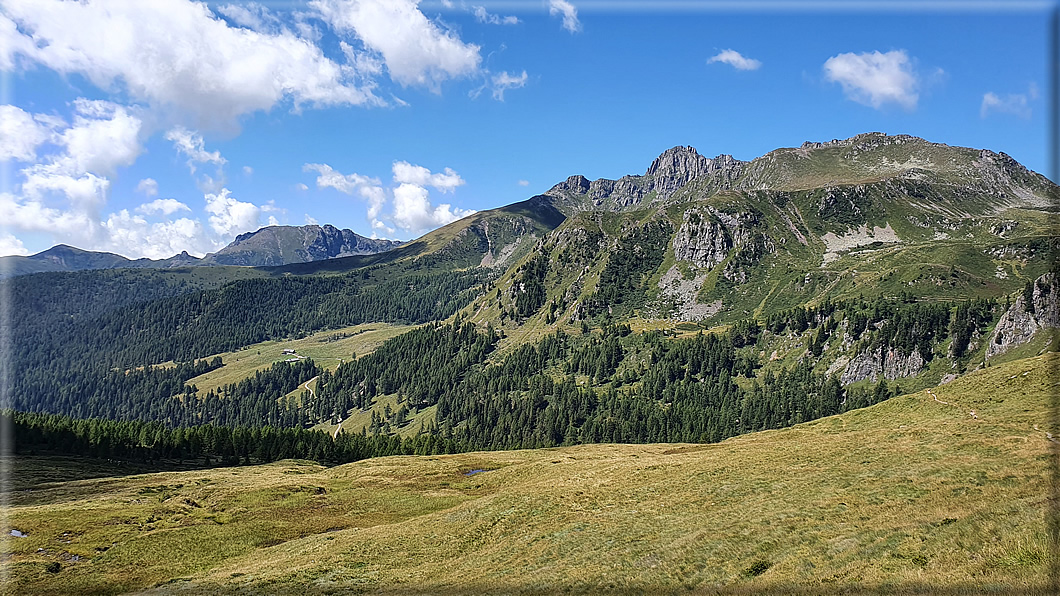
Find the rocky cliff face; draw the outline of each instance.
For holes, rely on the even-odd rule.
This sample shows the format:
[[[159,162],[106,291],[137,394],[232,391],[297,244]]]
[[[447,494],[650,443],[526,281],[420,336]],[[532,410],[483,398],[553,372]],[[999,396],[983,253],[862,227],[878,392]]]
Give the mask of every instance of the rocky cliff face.
[[[1033,285],[1030,306],[1023,296],[1019,297],[1000,318],[991,337],[986,355],[989,357],[1003,353],[1013,348],[1028,342],[1042,329],[1051,329],[1055,334],[1060,325],[1060,289],[1056,274],[1049,272],[1036,280]]]
[[[727,213],[712,207],[691,209],[685,212],[682,223],[672,241],[675,258],[700,268],[709,269],[721,264],[735,248],[740,259],[738,263],[730,263],[723,275],[730,280],[743,282],[747,279],[743,268],[755,263],[766,254],[775,250],[772,241],[756,229],[762,220],[760,214],[750,211]]]
[[[695,148],[689,147],[675,147],[666,151],[655,159],[647,171],[646,176],[653,179],[653,190],[661,195],[670,195],[694,179],[716,173],[723,173],[723,179],[732,180],[739,176],[743,162],[735,159],[730,155],[720,155],[713,160],[698,154]]]
[[[680,261],[686,261],[700,268],[711,268],[721,263],[733,246],[733,239],[724,225],[707,213],[696,210],[689,210],[684,215],[683,222],[673,239],[674,257]]]
[[[692,147],[673,147],[656,158],[643,176],[625,176],[617,180],[601,179],[590,181],[582,176],[572,176],[550,189],[546,194],[554,200],[557,206],[569,213],[582,210],[607,210],[618,211],[641,206],[650,196],[654,201],[664,200],[692,181],[704,177],[717,177],[719,189],[726,186],[740,175],[744,163],[728,155],[721,155],[713,159],[702,156]]]
[[[870,378],[874,383],[880,377],[891,380],[918,375],[923,370],[925,362],[919,352],[915,350],[910,355],[905,355],[893,347],[885,350],[882,346],[873,351],[859,354],[849,361],[841,377],[841,381],[844,385]]]

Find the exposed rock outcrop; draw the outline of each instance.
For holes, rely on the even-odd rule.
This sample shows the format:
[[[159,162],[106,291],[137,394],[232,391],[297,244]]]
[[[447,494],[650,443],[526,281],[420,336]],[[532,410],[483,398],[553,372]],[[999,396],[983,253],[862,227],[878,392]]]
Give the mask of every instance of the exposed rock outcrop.
[[[711,268],[723,262],[732,249],[747,244],[754,236],[754,228],[761,221],[758,213],[748,212],[728,213],[709,207],[704,209],[691,209],[685,212],[682,224],[675,235],[673,241],[674,255],[677,260],[687,262],[701,268]]]
[[[864,352],[852,358],[841,376],[841,381],[844,385],[867,379],[875,382],[881,377],[891,380],[918,375],[924,368],[925,362],[918,351],[914,350],[908,355],[904,355],[896,348],[892,347],[885,349],[882,345],[872,352]]]
[[[650,195],[657,201],[666,199],[692,181],[704,177],[712,177],[717,188],[727,188],[740,174],[745,163],[728,155],[720,155],[713,159],[702,156],[692,147],[678,147],[669,149],[656,158],[643,176],[624,176],[618,180],[600,179],[591,182],[582,176],[572,176],[551,188],[546,194],[554,200],[558,206],[569,213],[582,210],[609,210],[620,211],[627,208],[640,206]]]
[[[1052,329],[1054,334],[1060,326],[1060,295],[1060,290],[1055,273],[1046,273],[1034,282],[1030,296],[1032,308],[1028,308],[1026,297],[1021,295],[999,319],[989,343],[986,354],[988,358],[1005,352],[1013,348],[1028,342],[1042,329]]]
[[[700,268],[711,268],[723,262],[728,253],[733,248],[733,240],[726,227],[714,218],[695,210],[690,210],[684,214],[684,221],[673,238],[674,257],[680,261],[686,261]]]

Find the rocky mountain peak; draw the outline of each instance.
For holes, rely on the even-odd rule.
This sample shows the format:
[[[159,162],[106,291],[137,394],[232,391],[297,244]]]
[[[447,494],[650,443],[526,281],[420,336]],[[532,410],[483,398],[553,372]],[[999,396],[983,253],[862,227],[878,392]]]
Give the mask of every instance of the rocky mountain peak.
[[[651,163],[645,175],[678,178],[687,181],[699,174],[707,172],[711,165],[711,160],[699,154],[693,146],[677,146],[665,151]]]
[[[721,171],[726,172],[728,178],[735,177],[743,163],[726,154],[720,155],[713,159],[706,158],[698,153],[694,147],[688,146],[677,146],[666,151],[656,158],[648,169],[646,175],[654,178],[654,190],[664,195],[672,193],[697,177]]]
[[[581,194],[587,192],[590,187],[590,183],[587,178],[581,175],[574,175],[569,177],[564,181],[555,185],[551,190],[554,191],[568,191]]]

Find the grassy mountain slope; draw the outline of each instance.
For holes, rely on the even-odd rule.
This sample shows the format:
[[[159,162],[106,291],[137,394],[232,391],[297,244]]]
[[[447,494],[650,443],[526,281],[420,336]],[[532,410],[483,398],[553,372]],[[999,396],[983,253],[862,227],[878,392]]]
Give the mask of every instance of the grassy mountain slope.
[[[602,445],[428,457],[380,458],[328,469],[301,462],[54,482],[57,468],[71,464],[33,457],[16,460],[17,492],[10,493],[9,527],[28,535],[5,543],[11,586],[17,593],[124,592],[158,586],[149,593],[296,593],[468,594],[488,591],[521,594],[582,593],[1048,593],[1048,562],[1056,560],[1044,526],[1050,476],[1056,465],[1055,374],[1060,358],[1051,354],[987,368],[936,389],[890,399],[875,406],[779,430],[741,436],[713,445]],[[45,569],[59,562],[57,574]]]
[[[617,260],[643,259],[636,249],[637,231],[651,221],[663,228],[662,259],[652,254],[651,267],[620,271],[633,277],[604,276],[606,286],[621,278],[638,295],[616,315],[614,307],[606,314],[615,319],[702,321],[718,324],[830,299],[910,294],[926,300],[1001,297],[1047,271],[1056,247],[1056,185],[1003,154],[937,144],[912,137],[872,133],[838,141],[777,150],[751,162],[699,157],[691,148],[674,148],[660,156],[645,175],[593,182],[574,176],[542,197],[570,213],[570,217],[493,286],[485,298],[466,309],[476,320],[504,324],[524,335],[537,326],[600,317],[599,309],[585,307],[596,296],[613,297],[599,278]],[[546,263],[537,293],[546,297],[532,302],[542,310],[525,309],[526,265],[540,258]]]

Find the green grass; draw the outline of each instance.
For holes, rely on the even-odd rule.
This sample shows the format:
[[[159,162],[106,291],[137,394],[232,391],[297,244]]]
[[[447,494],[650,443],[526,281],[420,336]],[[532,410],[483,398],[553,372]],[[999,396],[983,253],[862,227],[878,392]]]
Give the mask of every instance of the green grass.
[[[1060,435],[1050,422],[1058,354],[1049,354],[980,370],[934,390],[943,405],[924,392],[897,397],[875,406],[783,429],[741,436],[713,445],[599,445],[444,456],[380,458],[332,468],[292,460],[261,466],[147,474],[55,482],[54,468],[39,485],[28,479],[9,497],[8,526],[29,534],[3,544],[10,590],[19,594],[125,592],[158,586],[155,592],[274,594],[283,593],[475,594],[484,592],[521,594],[976,593],[1047,593],[1047,566],[1053,558],[1045,528],[1048,478],[1056,453],[1046,434]],[[16,471],[32,470],[33,457],[16,461]],[[58,574],[44,568],[59,561]],[[71,472],[83,462],[69,461]]]
[[[318,332],[299,339],[275,340],[258,343],[237,351],[211,355],[208,360],[220,355],[225,365],[221,368],[188,380],[188,384],[195,385],[201,395],[225,385],[237,382],[292,356],[282,354],[284,349],[293,349],[299,355],[311,358],[322,368],[333,370],[344,360],[350,360],[354,353],[360,356],[372,351],[385,341],[413,328],[414,326],[379,323],[370,323],[340,329]],[[299,388],[296,393],[300,394],[303,389]]]

